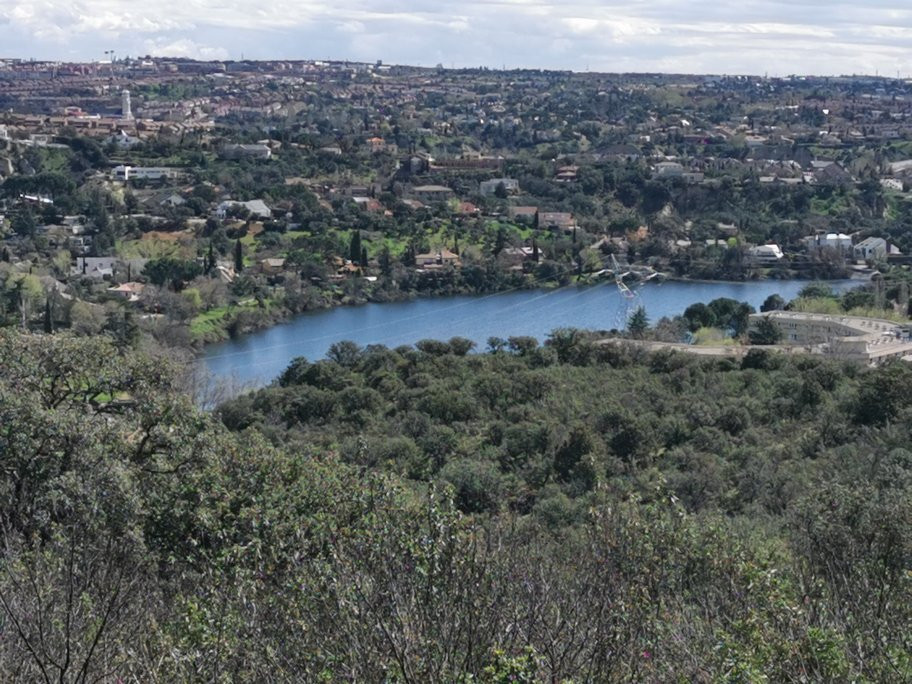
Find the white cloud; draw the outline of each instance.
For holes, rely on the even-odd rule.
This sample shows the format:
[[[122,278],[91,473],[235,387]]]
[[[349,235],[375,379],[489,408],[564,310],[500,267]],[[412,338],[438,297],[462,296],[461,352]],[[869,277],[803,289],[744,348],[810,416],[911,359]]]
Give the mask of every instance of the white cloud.
[[[155,56],[182,57],[203,60],[224,60],[229,58],[229,52],[225,48],[209,46],[197,43],[189,39],[180,39],[170,42],[148,40],[144,42],[145,52],[150,55]]]
[[[912,10],[906,0],[751,0],[717,0],[710,5],[669,0],[479,0],[337,0],[331,3],[313,0],[111,0],[0,0],[0,42],[4,53],[27,56],[96,58],[107,48],[121,55],[147,53],[232,59],[240,56],[305,58],[334,56],[408,63],[503,64],[534,67],[690,71],[738,73],[851,73],[863,70],[889,72],[912,69],[912,19]]]

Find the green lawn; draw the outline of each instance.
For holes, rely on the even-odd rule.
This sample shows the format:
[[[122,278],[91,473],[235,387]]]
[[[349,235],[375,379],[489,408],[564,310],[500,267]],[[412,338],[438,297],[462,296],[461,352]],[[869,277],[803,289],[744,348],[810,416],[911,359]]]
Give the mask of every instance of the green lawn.
[[[234,314],[240,311],[247,310],[254,310],[258,308],[257,301],[252,299],[240,303],[211,309],[209,311],[203,312],[194,317],[190,323],[190,332],[192,338],[198,339],[211,333],[218,333],[223,330],[225,319]]]

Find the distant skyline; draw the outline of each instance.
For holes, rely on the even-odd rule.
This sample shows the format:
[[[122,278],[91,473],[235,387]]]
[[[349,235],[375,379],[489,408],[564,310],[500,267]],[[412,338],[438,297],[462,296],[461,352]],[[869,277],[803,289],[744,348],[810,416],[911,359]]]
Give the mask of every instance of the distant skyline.
[[[629,0],[625,3],[578,0],[562,3],[547,0],[397,0],[315,2],[311,0],[154,0],[0,0],[0,56],[85,61],[105,59],[111,49],[118,57],[151,55],[208,59],[344,59],[433,66],[571,69],[575,71],[799,75],[874,74],[912,76],[912,8],[907,0],[766,0],[684,3],[677,0]]]

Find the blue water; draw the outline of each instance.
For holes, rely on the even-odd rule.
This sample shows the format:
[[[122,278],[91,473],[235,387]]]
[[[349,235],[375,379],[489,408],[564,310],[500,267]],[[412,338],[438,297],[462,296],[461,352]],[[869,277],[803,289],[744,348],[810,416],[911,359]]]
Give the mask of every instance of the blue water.
[[[303,356],[311,360],[322,358],[334,341],[351,340],[361,345],[380,344],[392,347],[430,338],[444,340],[457,336],[469,338],[484,350],[488,338],[528,335],[544,341],[550,331],[562,327],[603,330],[624,329],[628,313],[636,306],[643,305],[652,323],[665,316],[679,315],[691,304],[726,297],[747,302],[756,308],[771,294],[778,293],[787,301],[794,298],[809,281],[770,281],[739,283],[670,281],[662,283],[649,282],[636,289],[638,295],[632,302],[622,298],[613,283],[584,287],[570,286],[552,291],[528,290],[491,295],[417,299],[412,301],[343,307],[306,313],[279,325],[232,340],[207,346],[202,357],[209,372],[216,378],[244,386],[263,386],[279,375],[293,358]],[[831,281],[833,289],[840,291],[856,286],[859,281]]]

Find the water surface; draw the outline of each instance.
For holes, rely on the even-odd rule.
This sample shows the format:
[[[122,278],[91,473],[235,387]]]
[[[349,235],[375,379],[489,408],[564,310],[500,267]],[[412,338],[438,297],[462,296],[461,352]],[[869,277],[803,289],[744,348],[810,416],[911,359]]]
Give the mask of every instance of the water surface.
[[[757,309],[769,295],[777,293],[787,300],[793,299],[808,282],[767,280],[742,283],[673,281],[647,283],[636,289],[637,298],[625,300],[612,283],[578,288],[574,285],[555,290],[526,290],[479,296],[461,296],[417,299],[410,301],[343,307],[306,313],[270,328],[235,339],[207,346],[202,357],[207,369],[218,379],[230,380],[246,386],[266,384],[282,372],[293,358],[303,356],[311,360],[321,359],[334,341],[351,340],[361,345],[380,344],[392,347],[430,338],[444,340],[457,336],[470,338],[483,350],[489,337],[534,336],[542,342],[553,329],[561,327],[607,330],[614,328],[623,329],[630,310],[642,304],[653,323],[662,317],[679,315],[691,304],[723,297],[746,301]],[[837,292],[858,285],[858,280],[830,282]]]

